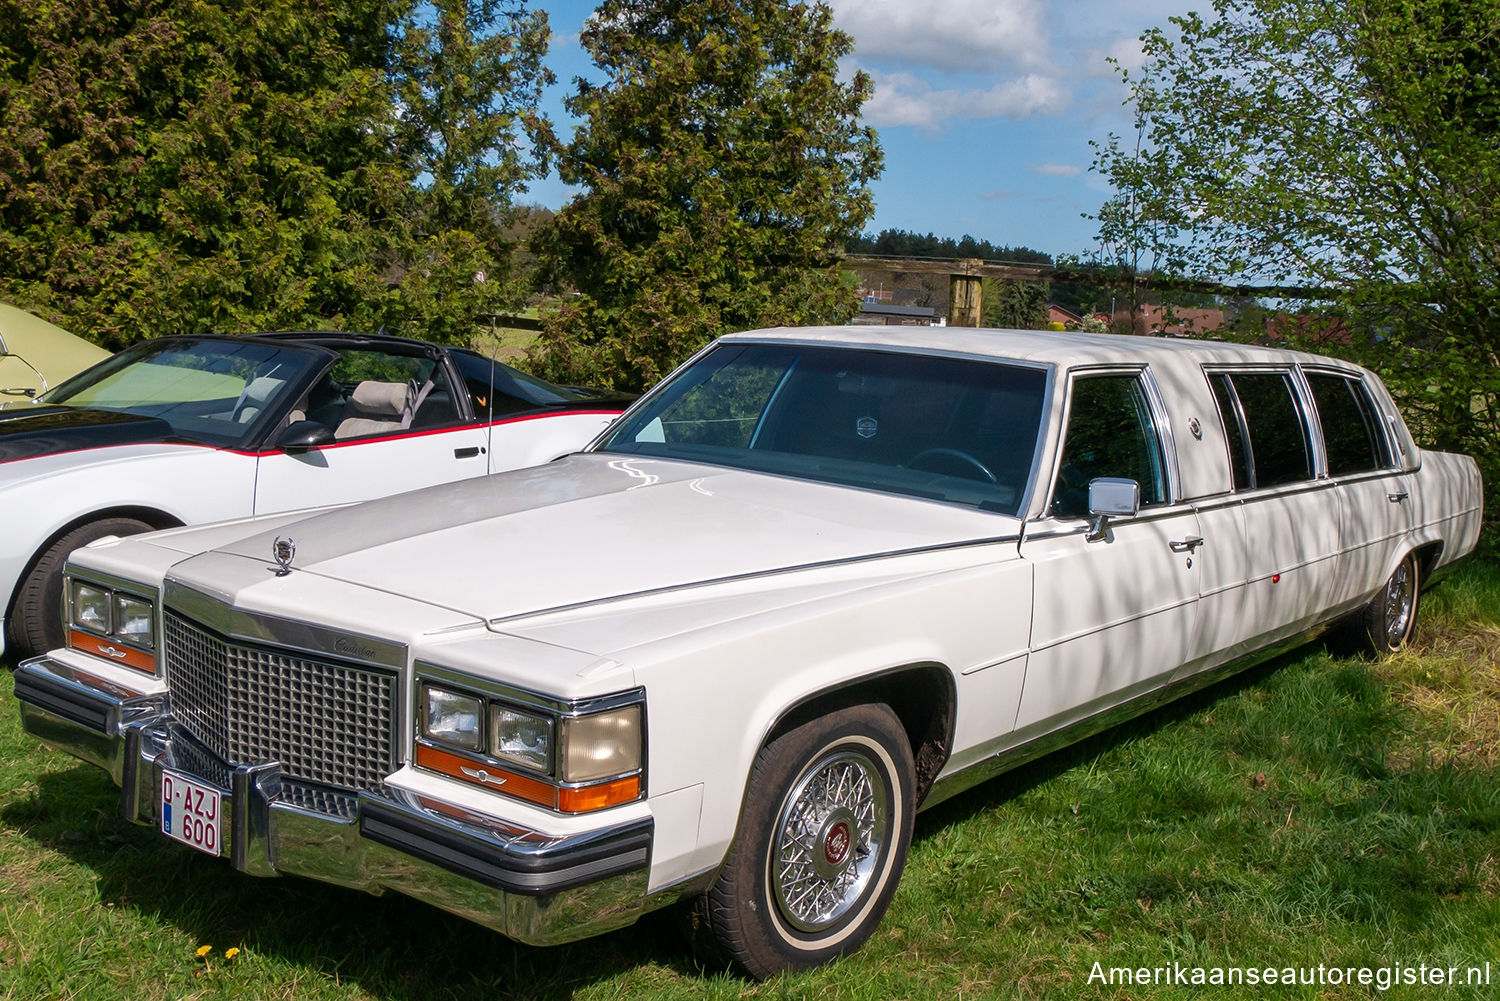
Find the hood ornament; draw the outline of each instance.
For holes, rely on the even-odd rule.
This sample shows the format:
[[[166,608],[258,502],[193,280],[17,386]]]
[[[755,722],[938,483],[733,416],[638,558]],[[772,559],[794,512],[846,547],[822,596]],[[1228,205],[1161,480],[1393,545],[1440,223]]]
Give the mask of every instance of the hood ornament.
[[[289,575],[291,571],[291,565],[295,556],[296,550],[294,542],[291,538],[283,538],[278,536],[273,542],[272,551],[273,558],[278,567],[273,571],[279,578]]]

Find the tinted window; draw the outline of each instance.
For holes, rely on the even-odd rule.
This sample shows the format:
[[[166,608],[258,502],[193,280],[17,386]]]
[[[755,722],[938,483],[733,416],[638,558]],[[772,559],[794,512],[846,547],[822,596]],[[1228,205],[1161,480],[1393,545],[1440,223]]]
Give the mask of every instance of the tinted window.
[[[708,353],[658,391],[600,447],[602,451],[685,459],[910,495],[1016,514],[1028,482],[1038,439],[1046,378],[1043,370],[989,362],[827,346],[727,343]]]
[[[458,370],[470,399],[472,410],[478,419],[484,420],[491,414],[490,401],[492,393],[491,383],[494,364],[491,359],[473,353],[462,351],[454,351],[451,356]]]
[[[1228,375],[1215,375],[1210,377],[1210,381],[1226,437],[1235,490],[1248,489],[1251,481],[1248,455],[1235,401],[1234,390]]]
[[[1312,467],[1306,431],[1293,392],[1290,377],[1282,373],[1236,373],[1229,377],[1239,400],[1249,434],[1254,486],[1263,488],[1312,478]]]
[[[1088,515],[1088,483],[1096,477],[1119,477],[1133,479],[1140,485],[1141,505],[1160,504],[1168,498],[1160,445],[1140,378],[1134,375],[1085,377],[1074,382],[1064,449],[1051,512],[1058,517],[1082,517]]]
[[[1364,387],[1358,381],[1334,375],[1309,374],[1308,379],[1318,408],[1327,454],[1330,473],[1336,475],[1375,470],[1387,465],[1384,448],[1377,427],[1373,406]]]

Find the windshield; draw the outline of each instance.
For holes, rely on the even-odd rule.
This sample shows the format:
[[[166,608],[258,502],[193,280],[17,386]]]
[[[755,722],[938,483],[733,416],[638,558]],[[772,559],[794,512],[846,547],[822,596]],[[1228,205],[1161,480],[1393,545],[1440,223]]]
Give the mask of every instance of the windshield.
[[[686,459],[921,497],[1018,515],[1039,438],[1046,374],[1041,368],[917,354],[819,346],[729,343],[715,348],[654,394],[601,444],[599,451]]]
[[[164,419],[179,435],[220,444],[241,441],[257,421],[310,373],[328,361],[328,353],[295,346],[249,341],[174,338],[140,343],[42,395],[38,403],[114,411]]]

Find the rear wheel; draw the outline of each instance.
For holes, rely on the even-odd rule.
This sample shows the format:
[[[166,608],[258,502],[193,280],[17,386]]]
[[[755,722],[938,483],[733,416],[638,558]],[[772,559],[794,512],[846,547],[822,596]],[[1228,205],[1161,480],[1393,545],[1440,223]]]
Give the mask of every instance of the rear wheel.
[[[1409,553],[1404,557],[1387,582],[1366,607],[1363,617],[1363,637],[1370,649],[1379,654],[1395,652],[1405,646],[1415,635],[1420,592],[1420,574],[1415,555]]]
[[[718,879],[699,904],[700,920],[720,949],[743,971],[756,978],[817,965],[855,950],[878,926],[902,873],[912,830],[914,803],[914,762],[904,727],[887,705],[867,705],[848,708],[809,722],[774,739],[759,754],[750,778],[737,837]]]
[[[64,645],[64,635],[62,620],[62,571],[68,555],[74,550],[106,536],[127,536],[152,530],[152,526],[134,518],[112,517],[78,526],[57,539],[45,550],[24,578],[17,594],[12,616],[12,637],[17,649],[18,659],[42,653]]]

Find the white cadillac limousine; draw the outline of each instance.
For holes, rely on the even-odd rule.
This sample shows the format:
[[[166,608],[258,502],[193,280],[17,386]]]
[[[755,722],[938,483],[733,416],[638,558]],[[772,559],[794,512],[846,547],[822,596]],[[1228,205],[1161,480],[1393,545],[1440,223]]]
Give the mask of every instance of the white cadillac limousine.
[[[15,689],[29,733],[110,771],[126,817],[254,876],[292,874],[425,900],[531,944],[561,943],[623,925],[650,909],[688,898],[725,954],[752,977],[819,963],[854,949],[876,928],[900,878],[916,811],[1020,762],[1345,622],[1383,652],[1411,638],[1423,586],[1476,545],[1482,484],[1471,458],[1418,449],[1379,379],[1354,365],[1312,355],[1207,342],[962,329],[824,328],[757,331],[721,338],[645,397],[584,452],[541,466],[322,512],[266,517],[97,542],[66,565],[65,646],[19,666]]]

